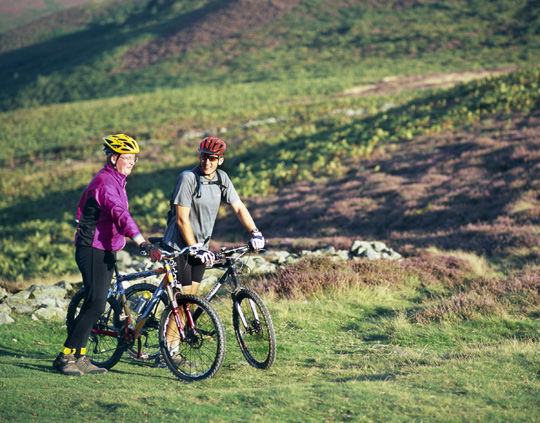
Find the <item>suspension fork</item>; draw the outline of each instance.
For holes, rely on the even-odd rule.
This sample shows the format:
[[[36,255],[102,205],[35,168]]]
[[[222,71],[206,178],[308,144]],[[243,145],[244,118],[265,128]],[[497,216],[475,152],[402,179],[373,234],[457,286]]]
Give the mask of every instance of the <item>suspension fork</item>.
[[[128,306],[127,305],[127,300],[123,286],[122,282],[118,280],[118,288],[120,296],[123,312],[121,319],[125,321],[124,324],[124,334],[126,342],[131,342],[132,336],[132,332],[130,332],[131,322],[131,318]],[[117,273],[119,271],[116,269]],[[116,268],[116,263],[115,266]]]
[[[170,300],[175,321],[177,326],[182,340],[186,338],[185,330],[185,326],[182,322],[179,310],[178,303],[176,299],[176,294],[173,289],[172,283],[174,280],[173,273],[169,263],[167,261],[165,264],[166,274],[163,279],[162,283],[162,287],[166,288],[167,293]],[[186,304],[184,311],[188,321],[188,323],[193,330],[195,326],[188,304]],[[178,286],[182,295],[184,294],[181,285]]]
[[[239,302],[236,300],[236,296],[235,294],[239,287],[238,272],[236,266],[234,262],[232,262],[229,269],[230,271],[230,276],[232,279],[234,287],[231,295],[233,302],[233,304],[237,311],[244,328],[248,328],[249,326],[241,307]],[[253,301],[249,297],[249,302],[254,316],[257,322],[260,322],[259,317],[257,311],[256,306]]]

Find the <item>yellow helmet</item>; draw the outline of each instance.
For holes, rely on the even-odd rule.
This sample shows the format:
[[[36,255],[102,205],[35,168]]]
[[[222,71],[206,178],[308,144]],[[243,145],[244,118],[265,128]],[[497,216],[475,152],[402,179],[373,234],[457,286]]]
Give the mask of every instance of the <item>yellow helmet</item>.
[[[110,135],[103,138],[104,142],[104,150],[106,154],[112,153],[127,154],[136,154],[140,152],[139,146],[136,140],[124,134],[118,134],[116,135]]]

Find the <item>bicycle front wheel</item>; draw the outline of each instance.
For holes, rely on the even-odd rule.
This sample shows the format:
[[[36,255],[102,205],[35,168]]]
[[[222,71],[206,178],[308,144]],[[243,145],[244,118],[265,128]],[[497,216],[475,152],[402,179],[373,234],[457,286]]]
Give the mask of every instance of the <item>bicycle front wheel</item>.
[[[93,364],[99,367],[110,369],[119,361],[123,353],[123,338],[117,334],[121,331],[122,323],[120,319],[121,311],[121,306],[114,298],[110,297],[107,300],[107,305],[105,310],[93,327],[89,337],[86,349],[86,354],[90,359]],[[68,307],[66,318],[66,324],[68,333],[72,330],[73,325],[77,318],[84,303],[85,297],[85,293],[84,289],[80,289],[72,298]]]
[[[189,327],[189,323],[184,325],[185,336],[183,339],[174,317],[174,312],[171,304],[167,307],[162,316],[159,329],[159,335],[162,357],[170,371],[179,379],[185,381],[196,381],[213,377],[222,366],[226,349],[225,334],[222,322],[216,311],[207,301],[200,297],[191,295],[178,295],[177,299],[179,312],[183,323],[185,319],[184,309],[187,304],[192,313],[198,313],[194,328]]]
[[[151,311],[140,333],[142,345],[140,360],[149,361],[156,361],[160,353],[158,330],[160,321],[163,313],[168,303],[168,297],[164,292]],[[146,294],[148,296],[153,296],[158,286],[147,283],[141,283],[130,286],[126,291],[126,299],[130,314],[133,322],[136,322],[140,315],[135,310],[137,302]],[[135,359],[139,359],[137,342],[127,350],[128,355]]]
[[[271,367],[275,360],[276,356],[276,341],[274,327],[268,310],[259,295],[245,287],[233,294],[233,325],[236,337],[240,348],[244,356],[250,365],[259,369],[267,369]]]

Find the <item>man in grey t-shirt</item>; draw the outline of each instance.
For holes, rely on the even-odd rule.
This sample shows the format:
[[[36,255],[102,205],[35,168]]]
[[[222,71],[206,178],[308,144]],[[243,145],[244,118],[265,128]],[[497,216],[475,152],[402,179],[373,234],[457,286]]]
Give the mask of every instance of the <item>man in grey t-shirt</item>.
[[[239,220],[247,230],[251,232],[250,244],[256,250],[264,247],[265,241],[261,233],[257,228],[252,217],[244,204],[240,199],[230,179],[226,173],[217,167],[223,163],[226,144],[221,139],[213,137],[207,137],[200,144],[198,148],[200,163],[195,169],[182,172],[179,177],[172,196],[173,214],[169,222],[163,238],[164,243],[172,249],[179,250],[187,246],[192,246],[199,243],[204,243],[203,247],[197,251],[193,255],[181,256],[177,259],[177,276],[182,285],[185,294],[196,295],[205,270],[205,263],[213,263],[214,254],[208,250],[210,237],[211,237],[221,201],[231,206]]]

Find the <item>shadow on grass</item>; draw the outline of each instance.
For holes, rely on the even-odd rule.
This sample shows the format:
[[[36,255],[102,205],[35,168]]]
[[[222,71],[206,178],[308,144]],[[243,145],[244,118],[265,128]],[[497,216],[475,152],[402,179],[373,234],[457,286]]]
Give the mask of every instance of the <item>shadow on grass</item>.
[[[381,373],[379,374],[366,375],[347,378],[332,379],[332,382],[341,383],[349,382],[364,381],[385,381],[396,380],[397,376],[404,375],[401,373]]]
[[[5,346],[0,346],[0,357],[13,357],[11,358],[23,357],[37,360],[45,358],[51,356],[45,352],[41,352],[38,350],[24,350],[12,348]]]

